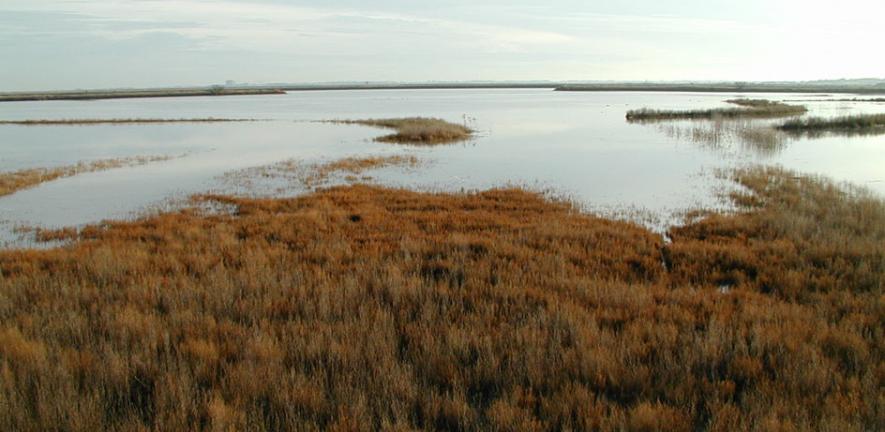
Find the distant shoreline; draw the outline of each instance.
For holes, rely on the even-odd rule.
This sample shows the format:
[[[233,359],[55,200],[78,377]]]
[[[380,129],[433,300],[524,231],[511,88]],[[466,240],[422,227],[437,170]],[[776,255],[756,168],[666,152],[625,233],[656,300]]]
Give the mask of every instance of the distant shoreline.
[[[113,99],[142,98],[177,97],[216,96],[262,95],[285,94],[285,91],[275,88],[235,89],[193,88],[185,88],[181,89],[156,89],[134,90],[99,90],[79,91],[33,92],[0,93],[0,102],[44,101],[67,100],[90,100]]]
[[[837,86],[804,85],[800,84],[793,85],[751,84],[742,85],[734,84],[612,84],[571,84],[556,87],[555,91],[590,92],[690,92],[713,93],[831,93],[854,94],[885,94],[885,87]]]
[[[496,89],[547,89],[554,90],[559,84],[554,83],[536,84],[526,84],[483,83],[479,84],[410,84],[324,85],[289,85],[266,87],[207,88],[202,87],[166,89],[106,90],[28,92],[14,92],[0,93],[0,102],[44,101],[67,100],[91,100],[137,98],[178,97],[259,95],[267,95],[284,94],[291,91],[317,91],[392,90],[419,90]]]
[[[44,101],[63,100],[91,100],[137,98],[217,96],[259,95],[285,94],[287,92],[381,90],[460,90],[483,89],[546,89],[558,91],[585,92],[688,92],[711,93],[828,93],[851,94],[885,94],[885,87],[876,86],[795,84],[749,83],[713,83],[707,84],[673,83],[644,84],[622,83],[579,84],[569,83],[543,82],[514,83],[458,83],[354,84],[278,85],[247,87],[204,87],[149,89],[57,91],[31,92],[0,92],[0,102]]]

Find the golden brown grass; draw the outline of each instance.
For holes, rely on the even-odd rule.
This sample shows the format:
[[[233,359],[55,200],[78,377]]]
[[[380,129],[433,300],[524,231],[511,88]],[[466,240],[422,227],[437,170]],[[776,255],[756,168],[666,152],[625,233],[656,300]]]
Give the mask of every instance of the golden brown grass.
[[[382,142],[414,144],[444,144],[467,140],[472,136],[473,130],[463,125],[453,123],[436,118],[411,117],[413,118],[381,119],[355,120],[335,121],[336,123],[353,124],[385,128],[396,130],[396,133],[380,137],[375,140]]]
[[[881,293],[885,282],[885,203],[879,198],[862,189],[833,183],[824,179],[811,176],[802,176],[775,168],[755,168],[734,171],[730,177],[746,189],[732,193],[731,199],[743,211],[729,215],[712,215],[700,222],[672,229],[669,233],[674,242],[665,250],[675,283],[738,285],[792,299],[808,300],[820,293]]]
[[[143,124],[166,123],[202,123],[225,122],[241,122],[258,121],[254,119],[205,118],[158,119],[152,118],[128,118],[126,119],[41,119],[19,120],[0,120],[0,125],[46,126],[57,125],[73,125],[118,124]]]
[[[139,156],[133,157],[107,159],[88,162],[81,162],[73,165],[51,168],[35,168],[25,169],[9,172],[0,172],[0,196],[8,195],[43,183],[65,177],[69,177],[84,173],[100,171],[130,166],[136,166],[154,162],[170,160],[171,156]]]
[[[791,117],[807,113],[807,107],[796,105],[792,105],[781,102],[758,99],[733,99],[726,102],[739,106],[741,108],[721,108],[701,110],[658,110],[646,108],[628,111],[626,115],[627,120],[638,122],[689,119],[712,119],[763,118]]]
[[[378,430],[876,430],[883,422],[883,246],[885,211],[880,200],[826,182],[772,169],[737,172],[736,177],[748,190],[734,197],[746,210],[732,215],[713,215],[672,231],[672,244],[636,225],[597,218],[531,193],[509,189],[462,195],[419,193],[365,186],[337,187],[295,199],[197,198],[236,206],[235,215],[208,215],[194,209],[83,229],[81,242],[51,251],[0,251],[0,430]]]

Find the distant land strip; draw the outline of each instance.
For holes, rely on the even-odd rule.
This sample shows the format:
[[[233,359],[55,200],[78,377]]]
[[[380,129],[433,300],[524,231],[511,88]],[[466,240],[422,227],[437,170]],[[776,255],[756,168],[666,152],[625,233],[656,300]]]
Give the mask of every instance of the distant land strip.
[[[713,84],[709,85],[701,84],[576,84],[559,86],[555,88],[556,91],[591,92],[693,92],[716,93],[838,93],[861,94],[885,94],[885,86],[827,86],[798,84],[794,85],[748,84],[744,85],[736,84]]]
[[[0,102],[67,100],[88,100],[138,98],[168,97],[209,96],[265,95],[284,94],[288,91],[324,91],[347,90],[414,90],[457,89],[554,89],[562,83],[483,83],[443,84],[430,83],[426,84],[364,84],[320,85],[296,85],[241,87],[229,88],[208,88],[204,87],[190,88],[158,89],[120,90],[51,91],[47,92],[14,92],[0,93]]]
[[[285,91],[277,88],[241,88],[233,89],[221,88],[186,88],[182,89],[157,89],[135,90],[100,90],[45,92],[28,92],[0,93],[0,102],[41,101],[64,100],[90,100],[136,98],[174,97],[263,95],[285,94]]]
[[[483,89],[547,89],[560,91],[609,92],[662,92],[787,93],[885,94],[885,85],[837,85],[794,83],[665,83],[582,83],[546,82],[478,82],[384,83],[300,84],[279,84],[227,87],[223,86],[178,88],[60,91],[30,92],[0,92],[0,102],[68,100],[88,100],[134,98],[207,96],[264,95],[284,94],[288,92],[366,90],[460,90]]]
[[[226,122],[245,122],[260,121],[255,119],[239,119],[217,118],[192,118],[170,119],[146,118],[132,118],[128,119],[48,119],[8,120],[0,120],[0,125],[21,125],[25,126],[58,125],[83,125],[106,124],[134,124],[157,123],[203,123]]]

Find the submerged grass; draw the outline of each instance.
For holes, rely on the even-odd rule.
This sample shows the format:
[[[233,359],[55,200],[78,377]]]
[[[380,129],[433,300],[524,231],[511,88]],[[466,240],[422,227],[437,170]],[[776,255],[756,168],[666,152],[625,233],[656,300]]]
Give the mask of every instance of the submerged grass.
[[[417,157],[404,155],[392,155],[390,156],[370,156],[350,157],[328,162],[306,163],[296,160],[288,160],[269,165],[245,169],[226,173],[222,179],[230,185],[239,190],[257,193],[264,189],[269,189],[276,195],[284,194],[292,191],[291,185],[297,189],[306,189],[310,190],[328,185],[333,177],[343,176],[343,180],[350,183],[361,181],[369,181],[373,178],[364,174],[368,171],[393,166],[412,168],[416,167],[421,163]],[[270,183],[271,187],[266,187],[266,183]]]
[[[392,166],[416,167],[419,163],[418,157],[413,156],[394,155],[390,156],[350,157],[320,164],[314,166],[311,173],[305,179],[305,185],[310,186],[325,183],[332,174],[337,173],[343,173],[350,178],[364,173],[367,171]]]
[[[170,160],[172,156],[139,156],[133,157],[107,159],[88,162],[82,162],[72,165],[50,168],[35,168],[25,169],[9,172],[0,172],[0,197],[50,181],[65,177],[69,177],[84,173],[100,171],[123,167],[143,165],[149,163]]]
[[[717,119],[707,122],[669,123],[661,123],[656,125],[658,129],[670,137],[679,140],[688,140],[700,146],[721,152],[743,151],[749,151],[762,156],[773,156],[787,147],[790,136],[767,125],[761,125],[751,120],[745,119]]]
[[[734,99],[726,101],[741,108],[721,108],[701,110],[658,110],[646,108],[628,111],[626,115],[627,120],[640,122],[647,121],[678,120],[683,119],[723,119],[746,118],[770,118],[796,116],[807,112],[807,107],[796,105],[792,105],[781,102],[758,99]]]
[[[30,126],[53,125],[81,125],[104,124],[141,124],[164,123],[200,123],[223,122],[241,122],[258,121],[254,119],[203,118],[173,119],[130,118],[128,119],[54,119],[32,120],[0,120],[0,125],[17,125]]]
[[[192,430],[412,430],[876,430],[883,422],[883,280],[885,276],[885,206],[867,193],[781,170],[753,169],[733,174],[746,189],[731,196],[744,210],[730,215],[711,215],[671,231],[672,243],[637,225],[581,214],[571,205],[512,188],[468,194],[428,194],[360,185],[327,189],[296,199],[245,199],[217,196],[197,198],[236,207],[236,213],[214,215],[188,210],[82,229],[79,243],[48,251],[0,251],[0,430]]]
[[[859,115],[853,115],[830,118],[823,118],[815,117],[790,120],[777,127],[777,129],[788,132],[794,132],[799,133],[808,132],[812,133],[817,132],[840,132],[881,133],[885,133],[885,114],[863,114]]]
[[[337,123],[362,125],[392,129],[396,130],[396,133],[380,137],[375,140],[382,142],[416,144],[443,144],[461,141],[469,139],[474,131],[466,126],[449,122],[442,119],[434,118],[413,117],[411,118],[381,119],[353,120],[335,121]]]

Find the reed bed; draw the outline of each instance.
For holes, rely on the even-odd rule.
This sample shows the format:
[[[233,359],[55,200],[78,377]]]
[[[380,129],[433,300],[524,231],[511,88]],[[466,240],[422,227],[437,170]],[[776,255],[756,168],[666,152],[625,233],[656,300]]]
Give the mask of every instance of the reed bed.
[[[512,188],[465,194],[434,194],[359,185],[326,189],[295,199],[251,199],[203,195],[194,200],[234,207],[234,214],[208,214],[194,209],[83,228],[72,246],[44,251],[0,251],[0,430],[633,430],[876,430],[883,422],[883,280],[885,276],[885,208],[882,201],[861,191],[779,169],[752,169],[731,174],[743,189],[730,196],[741,210],[732,214],[711,214],[670,231],[671,243],[638,225],[585,215],[571,205]]]
[[[860,115],[851,115],[832,118],[826,118],[814,117],[790,120],[778,126],[777,129],[788,132],[801,133],[807,132],[811,133],[820,132],[860,132],[881,133],[885,132],[885,114],[862,114]]]
[[[681,120],[685,119],[694,120],[753,118],[772,118],[798,116],[807,112],[807,107],[796,105],[792,105],[781,102],[758,99],[734,99],[726,101],[741,108],[720,108],[701,110],[660,110],[645,108],[628,111],[625,118],[629,121],[641,122],[673,120]]]

